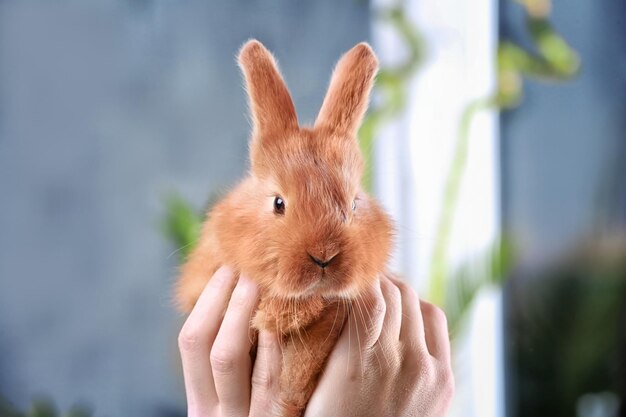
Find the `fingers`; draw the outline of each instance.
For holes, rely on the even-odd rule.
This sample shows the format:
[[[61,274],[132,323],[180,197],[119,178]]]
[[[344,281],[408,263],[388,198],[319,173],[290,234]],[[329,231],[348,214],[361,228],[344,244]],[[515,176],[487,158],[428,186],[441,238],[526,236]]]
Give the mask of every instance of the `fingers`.
[[[426,348],[429,354],[437,359],[450,361],[450,344],[446,317],[444,312],[438,307],[426,301],[420,300],[414,290],[405,283],[393,277],[389,277],[389,281],[393,283],[398,289],[401,295],[402,303],[402,323],[400,333],[400,339],[409,345],[414,345],[418,348]]]
[[[282,364],[282,357],[280,343],[278,338],[275,334],[264,331],[260,331],[258,340],[257,355],[254,365],[251,382],[251,393],[250,416],[255,417],[268,415],[268,410],[272,410],[274,401],[278,398],[279,392],[279,383]]]
[[[429,352],[432,356],[440,360],[450,362],[450,345],[446,315],[440,308],[428,302],[422,300],[420,304],[423,318],[426,344]]]
[[[208,415],[217,403],[217,394],[215,390],[209,357],[209,352],[221,325],[223,312],[226,306],[236,279],[236,277],[230,269],[222,267],[215,273],[206,286],[180,332],[178,341],[181,355],[189,415]]]
[[[380,337],[381,333],[384,332],[385,320],[387,309],[380,283],[377,279],[365,292],[352,302],[352,306],[338,343],[346,343],[350,346],[359,346],[364,349],[371,348]],[[358,349],[353,349],[358,356]]]
[[[376,343],[382,331],[386,308],[379,283],[377,279],[367,290],[354,300],[336,344],[329,357],[322,380],[331,385],[336,381],[345,378],[347,367],[358,365],[362,365],[362,360],[364,353],[370,350]]]
[[[259,291],[257,286],[248,278],[241,276],[233,292],[221,326],[211,350],[210,361],[221,411],[223,416],[243,415],[248,413],[250,400],[250,389],[251,363],[250,352],[252,344],[252,337],[249,332],[251,319],[258,300]]]
[[[379,340],[389,343],[393,343],[397,342],[400,336],[401,325],[403,320],[402,313],[403,315],[402,306],[404,301],[401,297],[401,294],[399,288],[385,276],[381,276],[380,285],[386,308],[383,330]]]
[[[426,349],[426,345],[423,319],[418,295],[408,284],[394,277],[388,276],[389,280],[396,285],[400,292],[402,301],[402,321],[399,338],[406,343],[412,345],[417,345]]]

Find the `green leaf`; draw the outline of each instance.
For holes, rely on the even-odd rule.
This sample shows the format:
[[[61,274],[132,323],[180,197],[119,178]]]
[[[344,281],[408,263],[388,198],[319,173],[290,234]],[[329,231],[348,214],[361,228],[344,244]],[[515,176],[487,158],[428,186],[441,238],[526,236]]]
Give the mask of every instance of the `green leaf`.
[[[199,237],[202,221],[202,216],[197,213],[190,205],[177,194],[172,193],[165,198],[166,213],[162,225],[163,231],[169,241],[176,247],[180,260],[184,260],[194,247]]]
[[[453,336],[457,334],[476,296],[481,289],[488,286],[499,286],[503,284],[510,274],[515,261],[515,251],[511,240],[505,237],[500,237],[485,252],[471,259],[459,267],[447,282],[446,298],[444,308],[448,319],[450,332]]]

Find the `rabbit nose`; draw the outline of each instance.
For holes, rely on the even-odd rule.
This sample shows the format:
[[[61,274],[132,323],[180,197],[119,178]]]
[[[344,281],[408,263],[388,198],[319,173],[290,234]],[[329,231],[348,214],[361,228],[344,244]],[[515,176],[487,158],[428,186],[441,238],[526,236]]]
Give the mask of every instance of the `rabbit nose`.
[[[314,263],[319,266],[319,267],[324,268],[329,265],[332,261],[337,255],[338,253],[335,254],[329,257],[325,260],[321,260],[313,256],[309,253],[308,252],[309,257],[313,263]]]

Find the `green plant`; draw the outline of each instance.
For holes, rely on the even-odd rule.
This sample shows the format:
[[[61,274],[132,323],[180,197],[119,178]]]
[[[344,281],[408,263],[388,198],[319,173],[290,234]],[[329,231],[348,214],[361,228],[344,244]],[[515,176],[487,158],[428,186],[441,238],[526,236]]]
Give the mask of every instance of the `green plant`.
[[[448,256],[451,231],[466,166],[469,146],[469,132],[473,119],[478,112],[488,109],[513,109],[521,103],[523,95],[523,81],[525,77],[556,81],[566,81],[571,79],[579,72],[580,62],[577,54],[555,30],[548,19],[551,6],[550,0],[515,0],[525,8],[527,23],[527,28],[537,52],[530,52],[508,40],[501,41],[498,48],[497,61],[498,82],[496,91],[488,97],[478,99],[468,104],[462,115],[452,160],[445,182],[442,206],[435,235],[435,243],[429,270],[429,298],[438,305],[446,305],[448,310],[454,309],[447,301],[446,291],[454,290],[454,285],[465,285],[461,282],[467,279],[465,272],[457,279],[451,276],[450,264]],[[511,251],[511,243],[499,237],[494,245],[501,246],[500,250],[491,249],[484,254],[468,261],[473,264],[489,265],[494,263],[493,256],[503,256]],[[507,277],[508,269],[498,268],[494,269],[482,268],[489,273],[473,279],[474,285],[478,287],[489,284],[499,284]],[[503,259],[497,264],[510,265],[510,256],[507,254],[507,260]],[[465,298],[464,302],[471,303],[471,298]],[[460,271],[466,271],[467,267],[461,267]],[[459,278],[461,284],[457,284]]]
[[[604,415],[624,416],[623,402],[626,397],[626,359],[624,352],[626,345],[626,328],[623,321],[626,316],[626,243],[624,231],[619,229],[614,235],[608,234],[592,236],[556,262],[538,269],[528,270],[514,278],[510,284],[515,296],[510,298],[506,319],[507,339],[506,353],[510,377],[516,387],[516,393],[510,404],[515,416],[539,416],[562,417],[577,415],[592,415],[579,412],[581,398],[599,395],[622,403],[621,411],[605,409]]]
[[[162,224],[163,233],[174,246],[181,262],[184,260],[192,249],[199,236],[201,228],[202,216],[198,213],[178,194],[174,193],[170,193],[164,198],[165,206],[165,215]]]
[[[463,325],[467,313],[479,291],[487,285],[499,286],[510,272],[515,262],[515,250],[511,240],[507,238],[499,238],[494,241],[491,246],[482,253],[461,265],[451,276],[446,296],[442,304],[446,313],[450,333],[453,338],[458,334]]]

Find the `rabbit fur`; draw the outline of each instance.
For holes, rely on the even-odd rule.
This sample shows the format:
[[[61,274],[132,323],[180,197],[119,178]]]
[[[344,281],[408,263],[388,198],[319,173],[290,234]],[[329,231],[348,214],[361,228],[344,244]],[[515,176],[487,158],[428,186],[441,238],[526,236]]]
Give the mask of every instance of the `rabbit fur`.
[[[279,334],[283,348],[283,367],[280,382],[281,395],[277,415],[297,416],[303,413],[331,350],[349,313],[351,304],[385,270],[392,244],[392,223],[380,206],[361,189],[364,164],[357,139],[357,133],[367,108],[369,97],[378,68],[378,61],[370,46],[362,42],[343,55],[336,66],[319,114],[312,127],[300,127],[290,95],[273,56],[259,41],[249,40],[240,51],[238,61],[245,79],[252,119],[252,132],[250,142],[250,169],[248,175],[208,213],[197,245],[182,267],[176,287],[176,300],[182,311],[190,311],[213,273],[222,265],[227,265],[256,282],[261,290],[261,298],[251,325],[258,330],[268,330]]]

